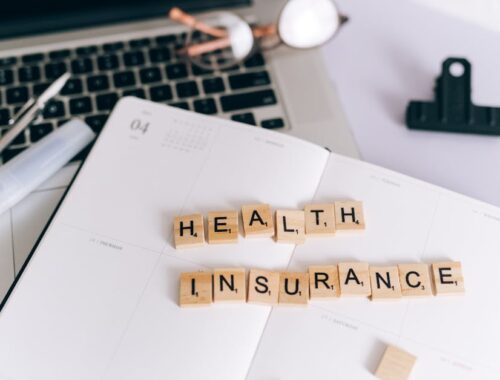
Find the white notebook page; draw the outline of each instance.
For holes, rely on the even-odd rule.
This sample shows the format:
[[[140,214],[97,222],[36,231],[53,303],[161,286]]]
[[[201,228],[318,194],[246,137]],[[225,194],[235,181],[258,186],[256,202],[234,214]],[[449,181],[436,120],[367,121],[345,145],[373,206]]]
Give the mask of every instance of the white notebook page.
[[[233,379],[245,376],[270,311],[269,307],[234,305],[187,311],[178,307],[178,281],[181,272],[225,266],[237,266],[282,269],[289,262],[294,246],[289,244],[276,244],[270,239],[241,239],[238,245],[221,245],[178,251],[172,247],[172,224],[174,215],[213,210],[239,209],[243,203],[267,202],[274,207],[298,208],[314,196],[329,155],[325,149],[291,137],[138,100],[127,97],[119,103],[7,304],[0,315],[0,379],[109,379],[204,378]],[[141,132],[149,121],[146,133]]]
[[[418,356],[412,379],[497,379],[500,371],[500,303],[498,281],[500,277],[500,209],[375,166],[332,154],[315,198],[316,202],[330,202],[336,199],[351,198],[363,200],[367,229],[360,233],[338,233],[333,239],[308,239],[307,243],[296,248],[290,266],[292,270],[305,271],[309,265],[334,264],[340,261],[358,260],[380,265],[447,260],[462,261],[466,294],[458,297],[438,297],[381,302],[371,302],[367,299],[342,299],[324,302],[311,302],[307,309],[275,308],[270,317],[249,373],[248,379],[291,379],[320,378],[329,373],[331,378],[348,379],[373,379],[373,373],[387,344],[394,344]]]

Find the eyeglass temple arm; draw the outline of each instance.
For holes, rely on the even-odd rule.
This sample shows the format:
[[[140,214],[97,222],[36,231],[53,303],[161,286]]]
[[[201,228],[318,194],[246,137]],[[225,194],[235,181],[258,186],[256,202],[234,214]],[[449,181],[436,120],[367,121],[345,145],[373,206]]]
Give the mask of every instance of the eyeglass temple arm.
[[[260,38],[265,37],[272,36],[277,34],[277,28],[276,24],[267,24],[269,25],[254,26],[252,29],[253,34],[255,38]]]
[[[180,51],[185,53],[189,56],[196,56],[215,51],[215,50],[227,48],[231,45],[230,39],[227,37],[224,37],[209,41],[191,45]]]
[[[172,20],[180,23],[189,27],[210,35],[214,37],[227,37],[227,32],[218,28],[212,27],[198,20],[193,16],[183,11],[177,7],[172,7],[167,16]]]

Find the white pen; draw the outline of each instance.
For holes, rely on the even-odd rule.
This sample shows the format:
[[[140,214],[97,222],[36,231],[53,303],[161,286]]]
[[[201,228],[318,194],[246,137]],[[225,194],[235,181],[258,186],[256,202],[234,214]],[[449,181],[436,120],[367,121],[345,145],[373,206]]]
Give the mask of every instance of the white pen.
[[[58,128],[0,167],[0,214],[13,206],[68,162],[95,138],[95,134],[88,125],[78,119],[73,119]]]
[[[23,106],[13,119],[8,123],[13,126],[0,140],[0,151],[1,153],[37,116],[44,108],[47,102],[59,93],[66,83],[70,76],[70,73],[65,73],[57,79],[37,98],[30,98],[27,103]]]

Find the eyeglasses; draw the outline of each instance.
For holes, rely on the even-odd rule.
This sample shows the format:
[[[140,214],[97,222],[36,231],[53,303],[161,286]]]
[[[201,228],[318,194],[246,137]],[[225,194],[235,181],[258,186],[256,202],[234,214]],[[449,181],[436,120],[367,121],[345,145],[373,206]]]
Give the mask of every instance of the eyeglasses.
[[[194,64],[202,68],[211,70],[228,68],[248,58],[257,50],[268,50],[283,44],[293,48],[304,49],[317,47],[327,42],[333,37],[348,18],[340,13],[332,0],[289,0],[282,9],[276,23],[267,25],[251,25],[235,13],[222,11],[206,13],[195,17],[175,7],[170,10],[168,15],[170,19],[189,27],[184,47],[180,49],[179,53],[185,56]]]

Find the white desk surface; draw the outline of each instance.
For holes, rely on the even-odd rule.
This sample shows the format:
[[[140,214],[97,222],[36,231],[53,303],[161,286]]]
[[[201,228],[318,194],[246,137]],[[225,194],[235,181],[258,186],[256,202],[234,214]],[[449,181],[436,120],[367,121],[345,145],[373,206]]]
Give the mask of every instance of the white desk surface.
[[[380,0],[376,2],[357,0],[338,0],[339,8],[350,16],[350,21],[324,49],[332,81],[336,87],[347,118],[364,160],[374,163],[496,205],[500,205],[500,172],[497,167],[500,160],[500,137],[429,132],[407,130],[404,121],[405,110],[409,100],[432,100],[436,76],[440,74],[442,61],[449,56],[464,56],[472,62],[472,97],[475,104],[500,106],[500,56],[494,48],[500,37],[500,2],[487,0],[448,0],[437,2],[429,0],[408,1],[394,0]]]

